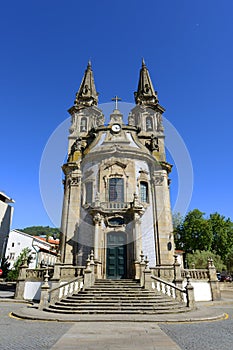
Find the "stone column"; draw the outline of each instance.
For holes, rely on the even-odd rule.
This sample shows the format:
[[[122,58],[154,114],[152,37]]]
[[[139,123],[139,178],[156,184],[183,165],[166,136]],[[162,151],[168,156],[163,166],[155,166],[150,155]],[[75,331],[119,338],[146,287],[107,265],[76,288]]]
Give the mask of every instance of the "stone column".
[[[99,261],[99,244],[100,246],[99,237],[99,230],[101,226],[102,218],[101,214],[100,213],[96,213],[93,218],[94,224],[95,224],[94,241],[94,259],[98,261]]]
[[[164,162],[161,166],[162,168],[154,172],[153,178],[154,196],[155,194],[154,204],[155,226],[156,241],[157,253],[158,257],[157,259],[157,263],[163,265],[172,265],[173,263],[174,245],[173,230],[171,209],[170,200],[170,195],[168,183],[168,173],[170,170],[169,164]]]
[[[79,220],[80,215],[81,195],[81,171],[77,167],[71,171],[68,176],[68,182],[67,186],[69,186],[69,193],[67,213],[66,218],[64,218],[65,222],[62,226],[66,226],[66,232],[63,233],[66,235],[65,240],[64,258],[64,262],[71,265],[73,264],[74,256],[74,244],[77,244],[75,237]]]
[[[140,254],[140,253],[142,249],[141,234],[141,217],[139,213],[135,213],[134,216],[134,239],[135,239],[134,243],[134,247],[135,261],[138,261]]]
[[[66,240],[67,222],[68,214],[68,210],[70,199],[70,187],[68,181],[69,180],[64,180],[63,184],[64,186],[64,192],[63,203],[62,212],[61,227],[60,242],[61,260],[63,263],[65,259],[65,252]]]
[[[216,271],[216,269],[214,265],[213,260],[211,257],[209,260],[208,258],[208,263],[209,277],[210,289],[211,287],[212,300],[220,300],[221,298],[221,294],[220,289],[219,282],[217,278]]]

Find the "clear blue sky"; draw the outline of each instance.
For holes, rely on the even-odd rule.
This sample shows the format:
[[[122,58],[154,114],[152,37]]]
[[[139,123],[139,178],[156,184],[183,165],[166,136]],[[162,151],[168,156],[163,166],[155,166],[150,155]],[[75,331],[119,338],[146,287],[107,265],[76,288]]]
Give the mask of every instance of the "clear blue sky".
[[[233,0],[218,1],[214,0],[148,0],[143,2],[138,0],[98,1],[94,0],[84,1],[71,0],[25,1],[14,0],[1,3],[0,20],[1,51],[0,60],[0,101],[1,135],[0,139],[1,159],[0,188],[15,200],[15,210],[12,228],[21,228],[33,225],[52,225],[45,211],[40,197],[39,180],[39,166],[42,153],[48,139],[56,127],[68,117],[67,109],[72,106],[76,92],[80,84],[88,60],[91,59],[100,103],[109,102],[116,93],[126,102],[133,102],[133,93],[137,87],[138,77],[142,56],[146,61],[154,86],[158,91],[160,103],[166,108],[165,116],[175,127],[182,137],[189,151],[192,160],[194,173],[194,188],[189,210],[197,208],[209,215],[216,211],[227,217],[233,218],[232,206],[233,188],[232,183],[233,163],[232,159],[233,97],[233,19]],[[176,195],[176,171],[174,171],[171,195],[173,202]]]

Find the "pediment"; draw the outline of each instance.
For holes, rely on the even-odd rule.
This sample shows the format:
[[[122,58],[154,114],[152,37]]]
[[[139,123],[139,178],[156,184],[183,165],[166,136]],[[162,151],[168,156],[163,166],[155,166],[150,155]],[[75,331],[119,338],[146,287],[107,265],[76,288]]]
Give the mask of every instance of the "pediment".
[[[125,164],[122,162],[118,160],[114,160],[107,162],[105,165],[104,170],[105,170],[111,167],[116,166],[122,169],[125,169],[127,166],[127,164]]]

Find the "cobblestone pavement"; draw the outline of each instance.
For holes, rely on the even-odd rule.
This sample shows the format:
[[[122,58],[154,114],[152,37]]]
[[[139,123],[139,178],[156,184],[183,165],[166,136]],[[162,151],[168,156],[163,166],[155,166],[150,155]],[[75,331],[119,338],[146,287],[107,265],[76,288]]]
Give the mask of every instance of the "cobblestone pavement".
[[[16,311],[24,305],[20,303],[6,302],[0,302],[0,350],[43,350],[50,349],[64,333],[66,333],[73,323],[44,322],[40,322],[19,320],[14,318],[9,317],[9,313],[14,310]]]
[[[229,350],[233,349],[233,304],[229,305],[223,305],[215,306],[213,307],[218,308],[229,315],[228,319],[220,321],[206,322],[195,323],[173,324],[159,324],[160,328],[172,339],[179,345],[182,350],[225,350]]]

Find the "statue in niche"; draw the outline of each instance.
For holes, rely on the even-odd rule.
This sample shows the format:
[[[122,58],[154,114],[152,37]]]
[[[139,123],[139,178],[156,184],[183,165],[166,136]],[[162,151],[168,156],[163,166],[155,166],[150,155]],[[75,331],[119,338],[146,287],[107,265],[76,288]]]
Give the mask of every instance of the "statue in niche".
[[[82,138],[77,138],[75,142],[72,144],[70,152],[68,157],[68,161],[76,161],[77,159],[76,160],[75,153],[77,152],[81,152],[83,147],[82,142]]]
[[[146,116],[146,131],[152,131],[153,129],[153,124],[152,119],[149,115],[147,118]]]
[[[158,138],[153,135],[151,137],[151,147],[152,151],[157,150],[155,151],[159,151],[158,140]]]
[[[128,125],[130,125],[134,126],[135,125],[135,121],[133,115],[130,113],[128,117]]]
[[[84,92],[82,93],[86,95],[88,93],[89,89],[87,83],[84,87],[82,92]]]
[[[158,140],[159,139],[152,134],[150,139],[150,143],[147,143],[146,146],[151,152],[155,151],[159,151]]]
[[[163,131],[164,129],[162,123],[162,115],[159,113],[157,113],[157,122],[158,128],[157,126],[158,131]]]

